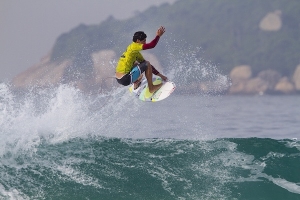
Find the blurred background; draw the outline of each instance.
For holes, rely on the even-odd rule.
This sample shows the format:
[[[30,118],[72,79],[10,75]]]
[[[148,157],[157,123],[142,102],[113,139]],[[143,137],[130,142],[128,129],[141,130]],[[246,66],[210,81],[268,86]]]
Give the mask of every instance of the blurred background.
[[[0,65],[2,70],[0,81],[10,81],[15,88],[20,89],[39,86],[43,87],[65,83],[70,83],[74,84],[83,91],[97,91],[110,90],[117,83],[111,79],[107,79],[114,76],[114,69],[119,56],[131,41],[132,35],[136,30],[143,30],[148,34],[148,42],[153,38],[158,27],[162,25],[166,26],[167,31],[163,38],[154,50],[146,51],[144,56],[163,73],[169,73],[176,68],[177,72],[170,77],[177,83],[178,91],[187,93],[242,94],[260,95],[267,94],[298,94],[300,90],[300,61],[299,57],[300,47],[300,18],[299,14],[300,6],[299,1],[293,0],[286,2],[278,0],[267,0],[263,2],[256,0],[246,0],[242,2],[234,0],[214,1],[181,0],[139,1],[99,1],[75,2],[66,0],[61,2],[46,1],[42,2],[32,0],[24,2],[8,1],[1,1],[1,61]]]
[[[0,81],[9,80],[24,70],[36,63],[51,50],[57,38],[63,33],[67,32],[82,23],[89,25],[94,24],[99,24],[110,16],[114,17],[121,20],[127,19],[134,16],[137,12],[141,12],[152,6],[158,6],[167,2],[172,4],[176,0],[154,0],[150,1],[144,0],[135,1],[103,0],[76,1],[68,0],[58,1],[46,0],[42,1],[34,0],[23,1],[15,0],[0,0],[0,7],[0,66],[1,70],[0,77]]]

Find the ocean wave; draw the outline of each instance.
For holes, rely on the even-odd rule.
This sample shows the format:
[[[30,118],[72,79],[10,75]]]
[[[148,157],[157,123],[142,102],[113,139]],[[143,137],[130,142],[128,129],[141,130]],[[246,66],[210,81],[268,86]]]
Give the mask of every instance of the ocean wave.
[[[292,199],[299,198],[299,175],[295,174],[299,168],[299,149],[285,146],[290,140],[286,141],[254,138],[236,139],[222,139],[202,141],[173,139],[133,139],[109,138],[98,136],[90,136],[84,139],[76,138],[59,143],[44,143],[39,145],[34,153],[30,154],[19,152],[18,155],[2,157],[0,164],[0,173],[2,178],[0,182],[0,194],[7,199],[63,199],[67,198],[78,199],[96,199],[100,197],[104,199],[251,199],[256,198],[271,199]],[[272,156],[276,151],[280,156]],[[253,188],[256,188],[256,193],[253,193]],[[252,145],[258,146],[253,150]],[[269,147],[270,151],[264,147]],[[287,161],[290,165],[286,166]]]

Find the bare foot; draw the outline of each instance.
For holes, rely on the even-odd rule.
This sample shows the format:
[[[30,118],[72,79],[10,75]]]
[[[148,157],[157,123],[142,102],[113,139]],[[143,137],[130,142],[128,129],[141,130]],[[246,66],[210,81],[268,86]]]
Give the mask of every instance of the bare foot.
[[[161,88],[163,84],[161,83],[157,85],[152,85],[154,86],[150,88],[149,86],[149,92],[152,93],[156,92],[157,90]]]
[[[137,82],[135,82],[134,85],[134,90],[135,90],[141,85],[141,81]]]

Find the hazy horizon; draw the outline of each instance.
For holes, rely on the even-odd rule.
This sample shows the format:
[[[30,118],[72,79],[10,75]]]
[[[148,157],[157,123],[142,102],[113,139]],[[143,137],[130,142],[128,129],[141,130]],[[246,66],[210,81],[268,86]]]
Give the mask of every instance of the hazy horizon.
[[[158,6],[166,2],[173,3],[178,0],[155,0],[149,1],[145,0],[133,1],[128,0],[124,1],[116,0],[101,0],[75,1],[69,0],[57,1],[46,0],[42,1],[34,0],[21,1],[11,0],[2,0],[0,3],[0,44],[1,48],[0,53],[0,64],[1,68],[0,81],[9,81],[19,73],[39,62],[41,58],[48,54],[52,48],[58,36],[65,32],[69,31],[82,23],[89,25],[92,24],[99,24],[110,16],[112,16],[117,19],[126,19],[134,16],[135,13],[143,11],[152,6]],[[122,6],[118,5],[122,2]]]

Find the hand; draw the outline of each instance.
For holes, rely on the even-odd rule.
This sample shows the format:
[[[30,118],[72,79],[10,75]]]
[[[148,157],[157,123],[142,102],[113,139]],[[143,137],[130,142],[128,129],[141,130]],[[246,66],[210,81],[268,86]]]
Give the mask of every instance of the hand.
[[[158,37],[159,35],[161,37],[165,32],[165,27],[161,26],[157,31],[156,33]]]
[[[161,74],[158,74],[159,77],[161,77],[163,81],[168,81],[168,78],[165,76]]]

